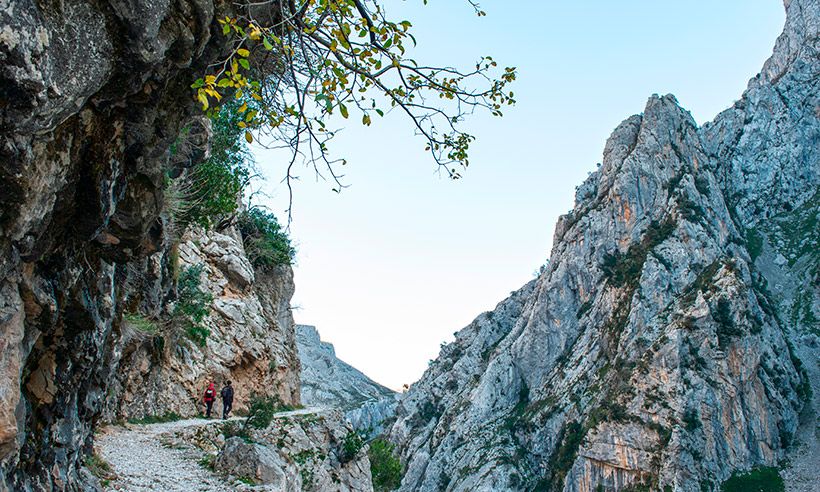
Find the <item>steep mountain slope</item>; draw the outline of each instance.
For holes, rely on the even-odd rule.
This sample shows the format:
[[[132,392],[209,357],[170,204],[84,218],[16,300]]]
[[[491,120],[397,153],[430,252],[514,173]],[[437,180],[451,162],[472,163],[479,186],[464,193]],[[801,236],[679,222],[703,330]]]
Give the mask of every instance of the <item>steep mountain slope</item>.
[[[542,275],[461,331],[400,403],[390,434],[407,466],[401,490],[552,490],[579,491],[639,489],[691,491],[713,490],[737,469],[776,464],[792,441],[811,392],[808,377],[797,354],[810,354],[817,345],[815,323],[820,309],[817,262],[817,192],[820,181],[820,39],[820,3],[816,0],[786,1],[787,21],[774,53],[738,103],[701,129],[671,96],[651,97],[643,113],[621,122],[605,145],[602,166],[577,189],[575,209],[558,221],[549,266]]]
[[[322,341],[316,327],[308,325],[296,325],[296,339],[301,367],[301,392],[302,400],[305,405],[320,406],[350,410],[361,407],[365,402],[379,400],[386,397],[393,398],[395,392],[375,382],[360,371],[336,357],[333,345]]]

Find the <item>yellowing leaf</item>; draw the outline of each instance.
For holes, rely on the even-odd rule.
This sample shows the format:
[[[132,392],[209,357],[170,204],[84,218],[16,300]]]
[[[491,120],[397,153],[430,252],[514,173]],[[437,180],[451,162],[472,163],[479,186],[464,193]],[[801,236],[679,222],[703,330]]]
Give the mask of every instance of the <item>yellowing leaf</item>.
[[[209,105],[207,96],[204,92],[200,91],[199,92],[197,98],[201,103],[203,107],[203,111],[208,109]]]
[[[252,143],[253,142],[253,138],[252,134],[248,131],[246,131],[245,134],[245,138],[248,143]]]
[[[237,54],[240,56],[244,57],[248,57],[250,53],[249,50],[242,48],[237,50]]]

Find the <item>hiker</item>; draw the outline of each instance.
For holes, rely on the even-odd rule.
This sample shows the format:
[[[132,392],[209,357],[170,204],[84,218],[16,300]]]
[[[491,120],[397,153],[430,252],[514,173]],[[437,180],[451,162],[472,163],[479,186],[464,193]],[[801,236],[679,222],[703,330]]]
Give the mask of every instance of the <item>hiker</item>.
[[[209,385],[205,391],[203,398],[203,402],[205,403],[206,407],[206,418],[210,418],[211,416],[212,407],[216,397],[215,386],[213,382],[210,382]]]
[[[222,416],[223,420],[227,419],[229,414],[232,409],[232,404],[234,395],[234,391],[230,379],[225,384],[221,391],[220,395],[222,399],[223,405],[223,409]]]

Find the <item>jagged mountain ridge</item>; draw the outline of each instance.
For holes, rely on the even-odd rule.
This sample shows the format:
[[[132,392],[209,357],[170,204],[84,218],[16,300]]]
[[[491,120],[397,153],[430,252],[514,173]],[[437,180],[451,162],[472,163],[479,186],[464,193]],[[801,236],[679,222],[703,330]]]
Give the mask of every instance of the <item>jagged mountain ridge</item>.
[[[349,364],[337,358],[332,343],[321,341],[320,334],[314,325],[296,325],[296,339],[301,367],[301,394],[303,404],[307,405],[352,410],[360,407],[365,403],[395,397],[395,392],[377,383],[360,371]]]
[[[770,225],[797,210],[814,217],[820,173],[820,121],[818,39],[820,8],[816,0],[786,1],[787,23],[772,56],[737,104],[700,129],[672,96],[651,97],[643,113],[623,121],[605,144],[603,165],[577,189],[575,209],[558,221],[548,270],[460,332],[400,403],[389,437],[397,443],[407,468],[401,490],[617,490],[639,485],[683,491],[713,490],[735,470],[778,462],[798,428],[798,415],[807,403],[810,383],[797,354],[816,342],[805,322],[785,316],[795,306],[789,292],[807,293],[802,311],[819,314],[816,228],[797,229],[796,237],[766,237],[758,249],[749,244],[755,229],[770,231]],[[793,249],[793,242],[801,246],[783,256],[776,244]]]

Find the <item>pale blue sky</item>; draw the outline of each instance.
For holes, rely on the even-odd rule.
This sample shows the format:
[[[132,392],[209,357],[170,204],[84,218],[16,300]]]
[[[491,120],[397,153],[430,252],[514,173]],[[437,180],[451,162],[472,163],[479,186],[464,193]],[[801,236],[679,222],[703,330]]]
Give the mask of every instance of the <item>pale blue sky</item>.
[[[385,1],[391,17],[411,20],[419,45],[413,56],[425,62],[470,67],[480,55],[490,54],[502,64],[519,67],[519,79],[513,87],[518,103],[500,119],[478,114],[467,124],[477,138],[464,179],[453,182],[435,173],[435,167],[405,119],[390,114],[367,129],[353,124],[338,135],[330,150],[348,159],[345,182],[351,186],[337,195],[329,182],[317,181],[306,168],[296,186],[291,232],[297,246],[295,316],[298,323],[316,324],[324,339],[335,344],[338,355],[379,382],[397,389],[418,379],[443,341],[533,277],[533,272],[549,255],[556,218],[572,208],[574,189],[599,162],[605,140],[617,124],[630,115],[641,112],[649,95],[671,93],[703,124],[737,99],[770,53],[785,16],[778,0],[689,0],[483,1],[488,17],[476,18],[465,0],[433,0],[424,8],[421,0]],[[279,181],[284,174],[285,155],[256,148],[257,164],[267,177],[268,207],[282,218],[288,196]]]

